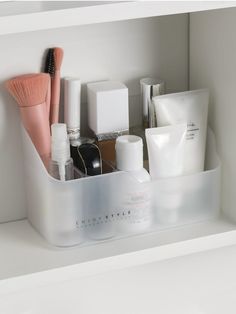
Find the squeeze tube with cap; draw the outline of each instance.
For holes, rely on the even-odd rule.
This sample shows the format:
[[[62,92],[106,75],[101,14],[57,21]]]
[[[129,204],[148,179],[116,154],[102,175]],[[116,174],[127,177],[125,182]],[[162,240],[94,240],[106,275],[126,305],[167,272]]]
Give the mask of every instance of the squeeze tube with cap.
[[[73,162],[71,158],[70,157],[70,153],[69,140],[67,135],[66,124],[60,123],[56,123],[51,126],[52,137],[51,138],[51,156],[50,169],[50,173],[53,177],[62,181],[70,180],[73,179]]]
[[[185,140],[187,132],[187,125],[185,124],[171,126],[145,129],[148,150],[149,162],[149,167],[150,175],[152,179],[157,179],[170,177],[174,177],[183,175],[184,169],[185,144]]]
[[[91,176],[98,175],[102,173],[102,167],[101,154],[99,149],[94,140],[86,137],[81,137],[80,132],[81,106],[81,83],[80,79],[76,78],[66,77],[64,80],[64,114],[65,122],[67,125],[67,130],[70,142],[70,148],[71,156],[73,160],[75,167],[80,170],[83,174]]]
[[[183,175],[193,174],[194,173],[204,171],[205,151],[206,141],[208,108],[209,98],[209,92],[206,88],[201,90],[196,90],[153,97],[153,100],[155,108],[157,120],[157,126],[160,127],[170,125],[175,125],[181,123],[187,123],[187,132],[185,140],[185,150]]]
[[[183,175],[184,167],[185,141],[187,130],[187,123],[178,125],[154,128],[146,129],[146,136],[149,160],[149,169],[152,180],[173,177],[177,177]],[[159,223],[175,224],[178,220],[179,214],[178,210],[182,207],[184,196],[182,193],[182,186],[179,186],[178,182],[175,184],[170,184],[164,181],[161,185],[159,184],[154,197],[153,202],[157,201],[155,216]]]
[[[122,205],[126,210],[130,212],[130,216],[127,224],[123,224],[124,231],[131,232],[140,232],[145,230],[150,227],[152,223],[151,206],[151,199],[150,190],[148,186],[142,183],[150,181],[150,176],[148,172],[143,168],[143,143],[142,138],[132,135],[124,135],[117,138],[115,147],[116,151],[116,163],[117,169],[128,172],[132,176],[138,181],[134,187],[134,191],[130,190],[126,198],[126,203]]]

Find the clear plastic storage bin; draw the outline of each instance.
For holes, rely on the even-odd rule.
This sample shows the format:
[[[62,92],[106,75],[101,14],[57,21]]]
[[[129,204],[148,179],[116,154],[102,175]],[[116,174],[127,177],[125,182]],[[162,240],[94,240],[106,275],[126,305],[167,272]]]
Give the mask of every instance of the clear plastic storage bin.
[[[116,172],[93,177],[89,177],[63,182],[56,180],[48,174],[26,131],[22,128],[22,133],[25,156],[25,170],[27,189],[27,207],[28,219],[34,228],[49,242],[57,246],[71,246],[96,240],[127,236],[134,234],[160,230],[206,220],[218,215],[220,206],[220,162],[216,153],[215,140],[212,131],[208,131],[206,162],[206,171],[191,175],[167,179],[157,180],[146,183],[139,183],[129,174],[125,172]]]

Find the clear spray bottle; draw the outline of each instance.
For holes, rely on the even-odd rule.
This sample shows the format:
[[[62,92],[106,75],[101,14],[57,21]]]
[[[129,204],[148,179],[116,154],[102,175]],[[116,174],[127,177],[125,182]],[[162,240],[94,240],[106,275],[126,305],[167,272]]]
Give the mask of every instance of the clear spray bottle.
[[[70,146],[68,137],[67,133],[66,124],[62,123],[56,123],[51,126],[51,131],[52,135],[51,140],[51,159],[49,169],[51,176],[59,180],[64,181],[70,180],[74,178],[73,173],[73,161],[70,155]]]

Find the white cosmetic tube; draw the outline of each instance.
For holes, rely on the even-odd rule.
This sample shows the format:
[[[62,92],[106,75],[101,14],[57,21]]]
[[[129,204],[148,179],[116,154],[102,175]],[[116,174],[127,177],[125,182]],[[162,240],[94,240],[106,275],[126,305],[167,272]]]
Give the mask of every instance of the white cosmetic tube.
[[[178,125],[146,129],[146,138],[148,150],[149,162],[149,170],[152,180],[159,179],[182,176],[184,168],[185,140],[187,132],[187,124],[180,124]],[[157,196],[159,209],[154,213],[159,224],[175,224],[178,220],[179,214],[178,210],[181,208],[183,201],[182,188],[177,185],[167,184],[165,183],[160,186],[162,190],[155,191],[155,195],[154,200]]]
[[[153,97],[153,99],[157,120],[157,126],[159,127],[171,125],[175,125],[181,123],[187,123],[187,132],[185,140],[185,145],[184,166],[182,175],[186,175],[204,171],[205,151],[206,141],[208,108],[209,98],[209,92],[206,88],[200,90],[196,90]]]
[[[149,169],[150,175],[152,179],[157,179],[170,177],[174,177],[183,175],[184,165],[185,144],[185,140],[187,132],[187,124],[179,124],[179,125],[147,129],[145,130],[148,150],[149,165]]]

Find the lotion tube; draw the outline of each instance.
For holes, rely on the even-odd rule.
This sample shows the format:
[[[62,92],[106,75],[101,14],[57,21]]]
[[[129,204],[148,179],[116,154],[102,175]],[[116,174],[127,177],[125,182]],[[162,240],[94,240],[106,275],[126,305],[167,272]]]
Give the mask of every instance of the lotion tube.
[[[155,108],[157,120],[157,126],[162,127],[162,126],[175,125],[181,123],[187,123],[187,132],[185,140],[185,150],[183,175],[193,174],[194,173],[204,171],[205,152],[207,128],[207,121],[209,97],[209,91],[205,88],[200,90],[196,90],[153,97],[153,100]]]
[[[155,128],[145,129],[148,150],[149,164],[149,169],[150,175],[152,179],[157,179],[170,177],[174,177],[183,175],[184,169],[185,142],[187,130],[187,124],[181,124],[179,125]]]
[[[184,169],[185,141],[187,130],[187,124],[181,124],[179,125],[147,129],[146,130],[146,136],[149,159],[149,170],[152,179],[161,179],[180,176],[183,175]],[[178,184],[173,186],[171,185],[161,184],[162,189],[157,191],[156,192],[158,200],[158,206],[161,206],[155,215],[158,223],[165,224],[175,224],[178,220],[179,212],[177,211],[181,208],[183,201],[182,188]]]

